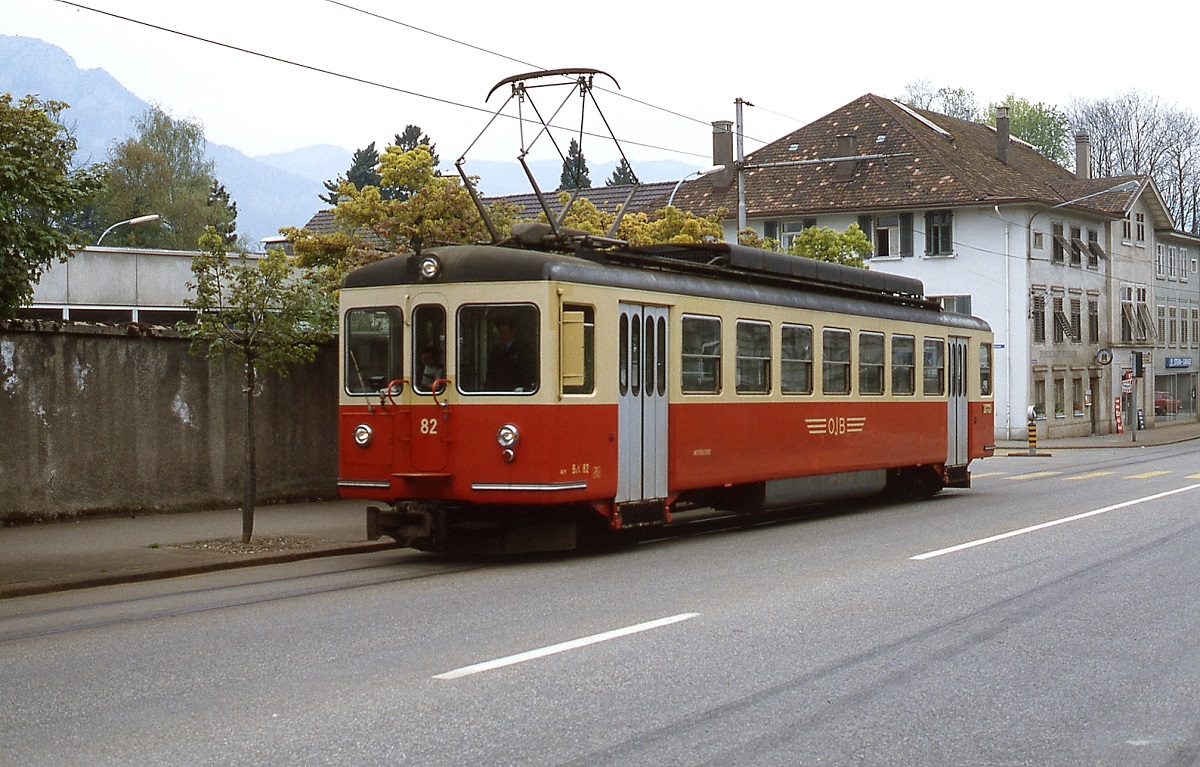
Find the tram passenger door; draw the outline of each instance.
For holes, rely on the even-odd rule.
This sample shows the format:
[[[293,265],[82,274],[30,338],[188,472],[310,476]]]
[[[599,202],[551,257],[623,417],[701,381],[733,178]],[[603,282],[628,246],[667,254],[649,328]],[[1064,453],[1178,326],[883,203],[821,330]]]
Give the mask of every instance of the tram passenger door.
[[[947,364],[948,411],[947,415],[948,433],[948,452],[946,464],[950,466],[960,466],[968,463],[968,384],[967,361],[968,338],[952,337],[948,339]]]
[[[668,430],[667,370],[668,366],[667,308],[621,303],[619,320],[618,486],[616,499],[618,503],[665,498],[668,494],[667,462]]]

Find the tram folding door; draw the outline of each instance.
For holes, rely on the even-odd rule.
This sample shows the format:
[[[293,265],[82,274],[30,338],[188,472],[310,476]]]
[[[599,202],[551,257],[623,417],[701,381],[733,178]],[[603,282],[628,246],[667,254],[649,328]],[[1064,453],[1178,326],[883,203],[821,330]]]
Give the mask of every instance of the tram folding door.
[[[621,303],[620,308],[619,331],[619,422],[618,426],[619,462],[618,486],[616,499],[618,503],[666,498],[668,494],[667,462],[668,446],[668,356],[667,308]]]
[[[948,342],[947,357],[947,378],[948,400],[947,423],[947,457],[946,464],[950,466],[960,466],[968,464],[968,386],[967,359],[968,339],[959,337],[951,337]]]

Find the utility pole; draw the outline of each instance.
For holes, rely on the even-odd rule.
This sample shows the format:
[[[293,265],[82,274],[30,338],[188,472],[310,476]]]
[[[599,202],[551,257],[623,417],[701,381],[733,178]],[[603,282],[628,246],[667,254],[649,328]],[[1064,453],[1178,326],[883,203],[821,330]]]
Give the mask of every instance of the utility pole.
[[[739,97],[735,100],[736,112],[736,156],[738,199],[738,214],[737,235],[747,227],[744,175],[744,131],[743,106],[754,106],[753,104]]]

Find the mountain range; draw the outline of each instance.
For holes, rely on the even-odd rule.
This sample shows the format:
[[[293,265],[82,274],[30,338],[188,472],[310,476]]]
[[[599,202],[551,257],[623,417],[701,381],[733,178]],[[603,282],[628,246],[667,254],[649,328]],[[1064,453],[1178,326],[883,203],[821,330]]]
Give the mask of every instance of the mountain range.
[[[133,120],[151,108],[103,69],[80,69],[66,50],[34,38],[0,35],[0,92],[9,92],[16,98],[29,94],[71,105],[61,116],[78,141],[77,161],[84,164],[105,161],[110,147],[134,134]],[[314,213],[328,206],[318,197],[325,193],[324,182],[344,174],[351,164],[353,152],[337,146],[325,144],[251,157],[235,148],[209,142],[208,152],[216,167],[216,176],[238,204],[238,232],[255,242],[277,234],[279,227],[304,225]],[[531,192],[523,171],[515,161],[470,160],[467,171],[481,177],[481,192],[494,196]],[[694,169],[690,164],[667,160],[637,163],[636,171],[643,182],[679,179]],[[531,162],[531,167],[543,190],[556,189],[563,165],[554,161]],[[599,185],[613,173],[616,162],[589,164],[590,177]],[[165,111],[171,114],[171,104],[160,104]]]

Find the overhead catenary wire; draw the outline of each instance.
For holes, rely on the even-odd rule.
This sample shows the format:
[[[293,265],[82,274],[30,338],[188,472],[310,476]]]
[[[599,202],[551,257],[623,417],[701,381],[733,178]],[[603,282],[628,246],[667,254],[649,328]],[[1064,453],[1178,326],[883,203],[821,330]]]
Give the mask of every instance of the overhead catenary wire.
[[[491,115],[490,110],[444,98],[309,64],[190,33],[68,0],[55,0],[62,4],[140,26],[251,56],[364,85],[479,113]],[[704,154],[627,139],[620,139],[623,143],[633,146],[695,157],[708,157]],[[588,136],[598,138],[610,138],[604,134],[585,132]],[[516,116],[502,115],[508,119],[519,120]]]

